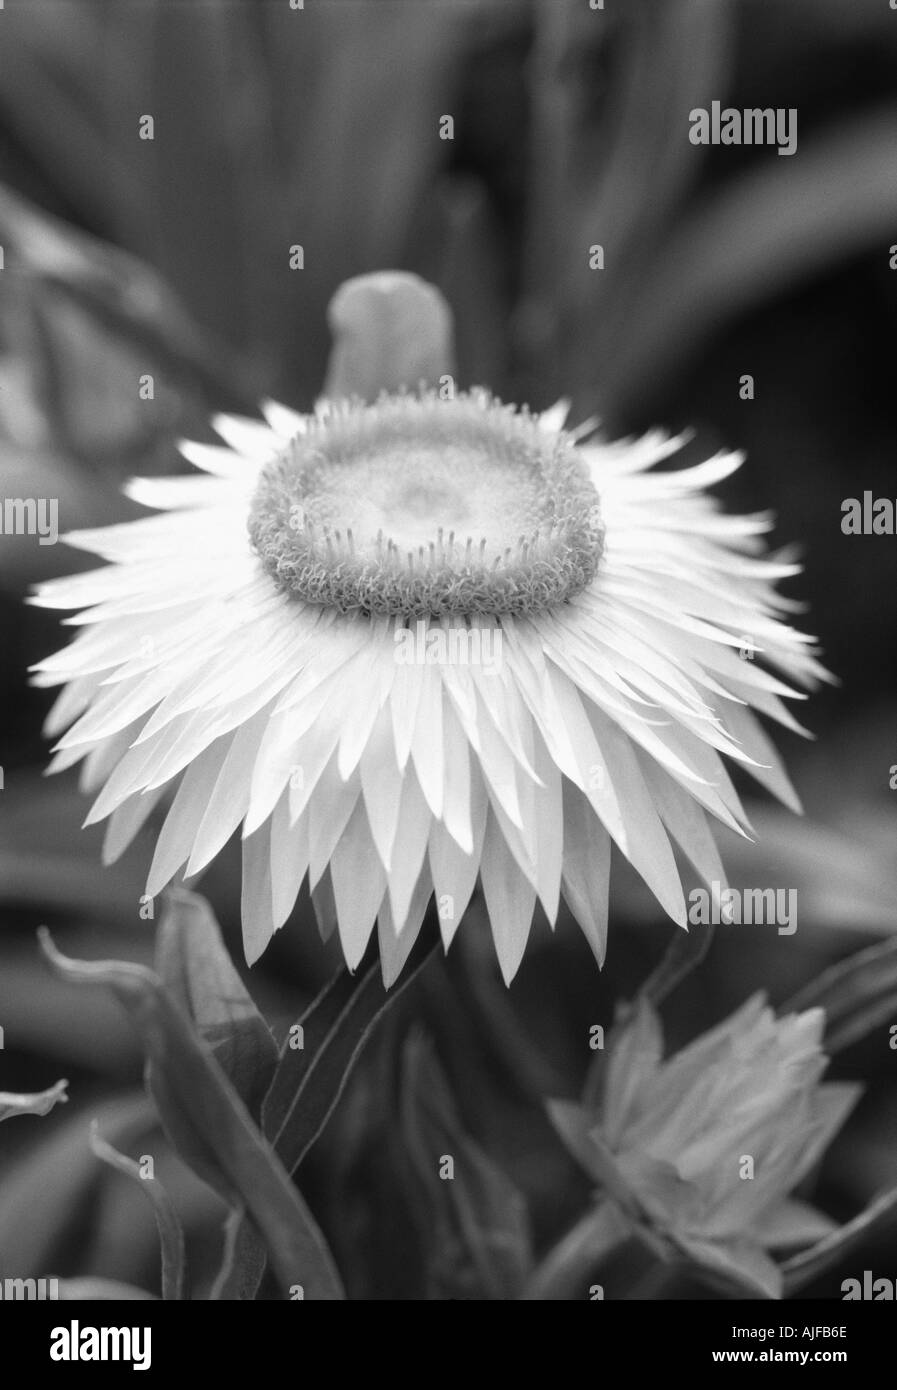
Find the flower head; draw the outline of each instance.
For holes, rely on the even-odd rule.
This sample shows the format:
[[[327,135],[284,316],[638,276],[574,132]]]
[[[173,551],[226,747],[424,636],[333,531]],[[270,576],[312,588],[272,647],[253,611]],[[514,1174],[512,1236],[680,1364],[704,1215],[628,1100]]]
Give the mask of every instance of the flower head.
[[[530,414],[517,412],[481,391],[442,399],[435,393],[386,395],[373,404],[349,403],[322,410],[261,470],[249,514],[249,538],[265,569],[280,587],[308,603],[326,605],[342,613],[475,621],[483,616],[525,617],[562,605],[587,587],[597,572],[603,538],[598,495],[580,454],[564,431],[546,431]]]
[[[832,1232],[835,1224],[812,1207],[788,1196],[813,1168],[860,1095],[860,1086],[847,1083],[819,1083],[828,1061],[821,1047],[825,1013],[819,1008],[777,1018],[758,993],[722,1023],[664,1061],[661,1025],[651,1005],[642,999],[609,1052],[600,1093],[583,1105],[552,1101],[550,1116],[571,1152],[633,1224],[709,1268],[745,1281],[773,1298],[781,1295],[781,1274],[767,1250],[806,1245]]]
[[[355,313],[351,353],[340,347],[328,398],[309,416],[269,402],[263,423],[223,416],[212,423],[229,448],[183,444],[196,474],[132,482],[129,494],[159,513],[130,523],[68,534],[68,543],[103,557],[105,568],[42,585],[36,603],[75,610],[76,641],[36,667],[36,683],[66,685],[47,722],[58,741],[54,769],[83,761],[83,786],[98,793],[87,822],[109,819],[104,854],[114,860],[160,802],[169,803],[145,890],[152,896],[177,874],[198,874],[242,824],[244,941],[253,961],[288,917],[306,876],[323,933],[337,927],[347,964],[358,965],[376,921],[385,977],[393,980],[407,957],[434,891],[446,947],[480,878],[503,974],[510,981],[522,958],[537,900],[553,926],[562,894],[601,961],[605,950],[610,842],[632,862],[675,922],[687,920],[674,844],[709,884],[724,878],[706,816],[742,832],[747,823],[722,758],[738,761],[792,805],[796,798],[753,711],[796,728],[781,699],[823,676],[808,639],[781,620],[788,607],[773,586],[797,567],[762,551],[767,517],[727,517],[706,490],[739,467],[739,457],[725,453],[684,471],[657,470],[684,442],[660,434],[613,444],[566,429],[563,406],[537,416],[501,404],[485,391],[395,389],[393,363],[382,364],[393,390],[369,399],[376,349],[362,350],[366,317]],[[340,320],[375,301],[378,335],[393,299],[418,308],[428,368],[437,358],[439,297],[408,276],[367,277],[339,294]],[[364,377],[366,399],[351,399],[351,372]]]

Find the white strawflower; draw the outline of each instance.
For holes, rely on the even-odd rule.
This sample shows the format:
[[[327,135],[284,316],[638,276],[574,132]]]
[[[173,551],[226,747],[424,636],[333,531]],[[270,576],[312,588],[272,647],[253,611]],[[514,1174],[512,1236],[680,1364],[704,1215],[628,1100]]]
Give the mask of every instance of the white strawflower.
[[[83,786],[98,794],[87,822],[108,819],[105,858],[119,855],[159,801],[173,793],[145,890],[154,896],[177,874],[198,874],[242,823],[244,940],[247,960],[255,961],[289,915],[307,874],[322,931],[337,927],[347,965],[357,967],[376,921],[387,981],[401,970],[434,891],[447,947],[480,877],[503,976],[510,982],[521,962],[537,899],[554,925],[562,894],[600,961],[604,958],[611,841],[632,862],[670,916],[684,926],[687,914],[672,846],[679,847],[707,883],[725,880],[706,815],[744,831],[745,817],[722,761],[730,756],[792,805],[795,796],[754,711],[795,727],[781,700],[824,675],[806,638],[780,619],[790,606],[773,588],[797,566],[763,554],[768,518],[726,516],[706,490],[740,466],[732,453],[677,472],[657,469],[683,442],[660,434],[614,444],[565,430],[563,407],[538,416],[500,403],[484,391],[447,390],[323,402],[311,417],[268,403],[263,423],[222,415],[212,423],[229,448],[184,444],[197,475],[133,481],[129,494],[160,514],[65,537],[108,562],[100,569],[41,585],[35,603],[76,610],[77,640],[36,667],[38,685],[66,684],[47,723],[59,740],[53,769],[84,760]]]

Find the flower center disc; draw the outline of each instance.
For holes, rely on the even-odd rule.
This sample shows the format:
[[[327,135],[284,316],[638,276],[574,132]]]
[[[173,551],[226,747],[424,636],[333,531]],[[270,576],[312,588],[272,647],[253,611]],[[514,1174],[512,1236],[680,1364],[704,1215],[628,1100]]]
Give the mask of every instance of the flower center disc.
[[[340,403],[314,419],[281,455],[263,467],[250,510],[249,533],[254,550],[279,586],[308,601],[350,611],[418,617],[526,614],[553,607],[582,590],[596,574],[604,539],[598,495],[569,436],[544,430],[534,418],[479,391],[443,401],[434,394],[385,396],[373,405]]]

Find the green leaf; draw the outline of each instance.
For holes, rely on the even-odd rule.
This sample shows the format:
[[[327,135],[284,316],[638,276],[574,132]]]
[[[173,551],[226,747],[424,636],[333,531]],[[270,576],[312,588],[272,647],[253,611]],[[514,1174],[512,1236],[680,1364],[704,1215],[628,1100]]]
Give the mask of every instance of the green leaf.
[[[711,924],[696,931],[690,931],[677,927],[660,961],[642,986],[640,992],[655,1007],[664,1001],[676,988],[705,958],[712,944],[714,928]]]
[[[814,1007],[822,1007],[826,1015],[825,1050],[831,1054],[847,1047],[890,1021],[897,1009],[897,940],[891,938],[854,954],[830,967],[780,1007],[779,1013],[797,1012]]]
[[[71,1],[47,22],[45,6],[8,5],[3,34],[14,23],[16,60],[0,67],[0,97],[28,171],[41,170],[76,218],[156,265],[197,318],[232,343],[239,343],[270,394],[308,400],[317,392],[327,347],[323,310],[336,285],[359,270],[407,263],[419,243],[421,211],[431,211],[434,174],[449,162],[451,145],[434,137],[439,112],[450,111],[466,53],[482,40],[480,6],[408,6],[307,4],[301,15],[287,4],[191,6],[153,0],[116,9]],[[155,141],[137,142],[139,112],[156,113]],[[300,275],[288,269],[288,248],[298,239],[305,247],[306,267]],[[97,82],[95,52],[104,54],[103,81]],[[400,80],[383,82],[388,69]]]
[[[403,1060],[402,1131],[426,1201],[421,1204],[422,1220],[427,1224],[431,1285],[437,1296],[508,1300],[519,1296],[532,1266],[531,1238],[525,1200],[508,1177],[463,1129],[447,1081],[428,1041],[417,1033],[407,1040]],[[449,1157],[454,1164],[451,1180],[440,1177],[440,1166]]]
[[[161,1283],[163,1300],[183,1300],[185,1296],[185,1245],[182,1225],[170,1197],[164,1187],[155,1177],[145,1177],[139,1164],[116,1149],[99,1135],[97,1121],[93,1120],[90,1130],[90,1146],[97,1158],[137,1182],[152,1203],[159,1233],[161,1250]]]
[[[518,1297],[524,1301],[569,1301],[580,1298],[597,1271],[613,1259],[617,1261],[618,1283],[625,1287],[643,1274],[648,1260],[652,1269],[657,1266],[658,1254],[653,1248],[646,1254],[645,1242],[633,1234],[632,1224],[612,1201],[602,1201],[592,1206],[561,1240],[549,1250],[527,1280]],[[627,1252],[626,1260],[621,1259],[621,1251]]]
[[[208,903],[200,896],[179,888],[169,892],[157,937],[156,969],[163,983],[205,1041],[257,1123],[263,1099],[271,1083],[278,1058],[278,1050],[272,1034],[243,983],[223,943],[220,928]]]
[[[83,1244],[85,1214],[100,1198],[105,1176],[84,1141],[84,1117],[68,1108],[36,1146],[28,1146],[17,1159],[4,1165],[0,1194],[0,1275],[38,1275],[64,1265]],[[143,1091],[116,1095],[95,1107],[104,1131],[123,1147],[135,1143],[157,1124],[154,1110]],[[140,1268],[146,1257],[152,1259],[152,1246],[148,1251],[142,1231],[132,1233],[127,1264],[129,1274]],[[35,1220],[35,1211],[40,1211],[40,1221]]]
[[[547,379],[536,384],[549,400],[565,391],[589,391],[593,408],[596,383],[615,373],[615,340],[643,337],[646,328],[626,320],[626,307],[638,293],[641,279],[650,269],[654,245],[665,238],[672,209],[686,196],[697,174],[699,152],[680,136],[680,119],[710,91],[726,90],[736,6],[726,0],[708,6],[675,0],[661,6],[642,0],[615,7],[596,25],[587,5],[563,6],[548,2],[534,7],[538,61],[533,68],[533,174],[527,263],[532,297],[542,312],[530,331]],[[582,249],[599,240],[613,269],[612,275],[590,273]],[[601,97],[586,96],[599,71]],[[569,80],[558,81],[558,72],[569,73]]]
[[[338,970],[299,1020],[303,1047],[292,1048],[288,1037],[263,1107],[263,1129],[288,1171],[293,1174],[323,1129],[342,1094],[355,1063],[383,1013],[395,1003],[430,958],[439,940],[435,933],[420,937],[398,982],[388,992],[383,985],[377,960],[353,976],[347,969]],[[264,1252],[257,1247],[249,1223],[235,1213],[227,1224],[227,1248],[213,1298],[254,1298],[266,1268]]]
[[[133,1285],[98,1277],[59,1279],[57,1283],[57,1296],[59,1301],[157,1301],[156,1296],[149,1292]]]
[[[691,201],[657,246],[655,254],[637,266],[628,283],[629,294],[618,294],[604,324],[602,393],[620,415],[638,406],[639,382],[665,378],[733,318],[870,247],[888,243],[897,213],[897,182],[893,177],[893,154],[897,130],[897,116],[892,105],[882,104],[861,115],[839,119],[818,136],[807,136],[796,157],[757,162],[736,180],[728,180],[715,197]]]
[[[167,894],[167,906],[158,931],[156,965],[161,978],[203,1038],[258,1124],[263,1100],[271,1082],[279,1055],[273,1036],[246,989],[224,945],[215,916],[204,899],[180,887]],[[242,1206],[230,1212],[225,1225],[225,1256],[211,1296],[215,1299],[244,1299],[254,1297],[266,1265],[266,1247]]]
[[[249,408],[256,395],[247,385],[245,369],[217,342],[198,328],[169,288],[150,266],[114,245],[91,236],[51,216],[7,188],[0,185],[0,237],[6,250],[6,267],[22,274],[31,288],[53,289],[61,306],[78,307],[109,335],[120,335],[130,347],[163,360],[173,374],[189,378],[211,396]]]
[[[875,1235],[893,1226],[897,1218],[897,1186],[874,1199],[864,1211],[810,1248],[784,1262],[782,1267],[786,1296],[795,1293]]]
[[[290,1174],[295,1171],[325,1126],[341,1096],[356,1061],[381,1017],[398,999],[430,959],[439,941],[436,932],[426,931],[421,934],[398,982],[388,990],[383,986],[377,961],[354,977],[344,969],[325,987],[302,1020],[305,1048],[293,1050],[287,1040],[263,1108],[263,1128]]]
[[[39,1093],[23,1094],[0,1092],[0,1122],[15,1115],[31,1114],[36,1115],[47,1115],[57,1104],[66,1102],[68,1098],[66,1091],[67,1081],[61,1080],[51,1087]]]
[[[74,983],[101,983],[109,986],[126,1009],[141,1038],[148,1058],[148,1080],[165,1128],[182,1157],[234,1206],[245,1205],[264,1239],[284,1293],[300,1283],[307,1297],[333,1300],[344,1297],[331,1254],[307,1207],[272,1149],[253,1124],[247,1109],[203,1040],[199,1038],[156,974],[144,967],[124,962],[75,962],[58,953],[45,927],[39,931],[42,948],[53,970]]]
[[[718,1240],[704,1239],[700,1237],[678,1237],[676,1242],[693,1261],[703,1281],[716,1288],[726,1297],[779,1299],[784,1295],[781,1268],[762,1247],[747,1235]]]
[[[225,1251],[221,1266],[210,1294],[210,1300],[253,1300],[263,1279],[267,1261],[267,1253],[255,1227],[245,1214],[244,1209],[234,1209],[229,1213],[225,1226]]]
[[[345,968],[338,968],[297,1020],[302,1046],[291,1046],[292,1030],[280,1051],[279,1061],[263,1106],[263,1127],[269,1138],[279,1132],[294,1101],[298,1089],[341,1016],[372,975],[373,967],[362,968],[354,975]]]
[[[5,439],[0,442],[0,465],[8,495],[37,494],[57,499],[61,531],[129,519],[142,511],[137,503],[124,497],[120,489],[127,476],[170,470],[175,439],[206,420],[212,408],[250,409],[254,394],[249,371],[193,324],[156,272],[141,261],[62,222],[0,185],[0,244],[4,245],[6,273],[0,276],[0,385]],[[0,547],[0,587],[17,592],[28,584],[72,566],[54,546],[39,545],[32,536],[17,536]],[[141,402],[135,385],[145,373],[153,378],[155,406]]]
[[[564,1090],[564,1076],[548,1058],[532,1037],[496,968],[491,929],[482,895],[476,892],[465,914],[468,930],[459,934],[456,947],[463,972],[463,988],[467,1006],[475,1017],[478,1035],[475,1045],[488,1048],[505,1071],[508,1081],[522,1099],[541,1105],[543,1096]]]

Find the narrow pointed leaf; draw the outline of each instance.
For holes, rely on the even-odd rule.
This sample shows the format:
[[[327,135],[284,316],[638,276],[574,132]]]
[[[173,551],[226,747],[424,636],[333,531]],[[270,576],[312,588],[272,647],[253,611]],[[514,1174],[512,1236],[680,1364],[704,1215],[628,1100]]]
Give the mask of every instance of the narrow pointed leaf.
[[[161,1252],[161,1283],[163,1301],[185,1299],[186,1263],[184,1233],[179,1217],[165,1188],[155,1177],[145,1177],[138,1163],[120,1152],[102,1138],[95,1120],[90,1128],[90,1143],[93,1153],[102,1161],[137,1182],[152,1204],[159,1232]]]
[[[263,1108],[263,1129],[289,1172],[294,1172],[330,1118],[361,1051],[382,1015],[402,994],[430,958],[438,942],[437,933],[419,940],[399,981],[388,991],[384,988],[377,959],[354,975],[344,969],[338,971],[300,1018],[302,1047],[292,1048],[288,1037]],[[254,1240],[251,1223],[235,1214],[228,1223],[225,1258],[215,1286],[214,1298],[254,1299],[264,1273],[265,1253]]]
[[[700,929],[688,931],[677,927],[661,960],[643,985],[640,992],[655,1006],[663,1002],[675,989],[703,960],[709,951],[713,938],[713,926],[708,926]]]
[[[0,1122],[15,1115],[47,1115],[57,1104],[66,1102],[68,1098],[66,1091],[67,1080],[60,1080],[51,1087],[39,1093],[23,1094],[0,1092]]]
[[[897,1008],[897,940],[889,938],[836,963],[786,1002],[778,1012],[787,1013],[819,1006],[825,1010],[826,1020],[825,1048],[830,1054],[848,1046],[889,1021]]]
[[[308,1033],[315,1041],[329,1022],[328,1030],[306,1062],[303,1050],[291,1050],[289,1040],[283,1050],[263,1111],[263,1128],[289,1173],[294,1172],[327,1122],[370,1035],[385,1011],[399,998],[433,954],[439,938],[434,932],[422,933],[399,981],[388,991],[383,987],[377,960],[355,978],[344,971],[321,995],[308,1019]]]
[[[266,1248],[255,1227],[242,1209],[235,1209],[229,1213],[225,1226],[225,1248],[222,1264],[210,1294],[210,1299],[230,1301],[254,1299],[264,1275],[267,1259]]]
[[[307,1298],[332,1300],[344,1297],[331,1254],[318,1227],[274,1152],[255,1127],[245,1105],[203,1041],[179,1009],[157,975],[144,967],[124,962],[77,962],[64,957],[55,947],[46,928],[40,930],[41,947],[55,972],[74,983],[108,984],[125,1008],[140,1035],[149,1060],[148,1081],[166,1130],[182,1157],[234,1206],[245,1204],[266,1243],[284,1294],[300,1283]]]
[[[212,1050],[214,1056],[257,1122],[279,1055],[274,1038],[243,983],[225,947],[212,910],[203,898],[180,888],[170,894],[157,936],[156,970],[166,987]]]
[[[523,1197],[508,1177],[464,1130],[447,1081],[427,1040],[416,1034],[406,1044],[403,1068],[403,1133],[425,1200],[420,1203],[421,1217],[427,1228],[431,1286],[437,1296],[504,1300],[518,1298],[533,1265],[527,1208]],[[453,1163],[452,1179],[444,1181],[439,1168],[448,1157]]]
[[[782,1266],[786,1296],[793,1294],[818,1277],[872,1237],[897,1223],[897,1188],[893,1188],[874,1199],[864,1211],[810,1248],[787,1260]]]
[[[118,1281],[96,1277],[82,1278],[58,1279],[57,1284],[57,1297],[59,1301],[71,1301],[75,1302],[90,1301],[158,1301],[155,1295],[138,1287]]]

